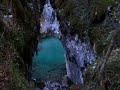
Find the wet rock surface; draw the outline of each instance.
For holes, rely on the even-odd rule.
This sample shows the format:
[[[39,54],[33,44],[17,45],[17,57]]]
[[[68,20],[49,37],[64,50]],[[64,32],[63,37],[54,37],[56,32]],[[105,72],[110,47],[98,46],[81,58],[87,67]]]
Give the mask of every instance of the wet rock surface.
[[[66,65],[67,73],[68,77],[72,80],[74,84],[80,85],[84,83],[83,77],[82,75],[86,70],[87,66],[93,63],[95,59],[96,55],[96,53],[93,49],[93,48],[90,47],[90,44],[87,38],[87,34],[84,38],[83,36],[83,42],[80,38],[78,34],[72,35],[70,34],[71,28],[66,24],[68,23],[63,23],[63,28],[62,26],[61,32],[65,32],[66,32],[66,36],[65,33],[62,34],[62,38],[61,41],[62,41],[65,48],[66,54]]]
[[[59,22],[57,19],[57,18],[56,14],[49,1],[49,0],[48,1],[44,6],[43,13],[43,21],[41,21],[41,32],[48,32],[49,30],[54,33],[54,35],[58,37],[61,41],[65,49],[66,64],[67,74],[67,75],[74,84],[80,85],[84,83],[82,74],[84,73],[87,67],[87,65],[91,64],[95,60],[96,52],[95,53],[92,47],[91,49],[87,36],[87,34],[85,33],[83,38],[81,39],[78,34],[71,32],[73,31],[71,27],[70,26],[67,21],[63,20],[65,21]],[[51,85],[53,86],[57,84],[55,84],[55,83]],[[60,85],[56,85],[60,87],[62,86]],[[50,85],[49,87],[51,87]]]

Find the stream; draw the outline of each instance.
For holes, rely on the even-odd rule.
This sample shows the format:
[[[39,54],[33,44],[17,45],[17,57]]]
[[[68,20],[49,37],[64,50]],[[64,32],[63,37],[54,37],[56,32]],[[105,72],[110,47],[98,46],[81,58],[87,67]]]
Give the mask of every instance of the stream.
[[[94,47],[96,46],[90,47],[89,38],[88,40],[87,35],[86,31],[82,41],[81,39],[77,33],[74,35],[70,34],[71,31],[70,30],[69,25],[64,25],[66,26],[61,29],[60,27],[60,23],[57,18],[56,12],[55,11],[52,7],[49,0],[46,0],[46,4],[44,6],[42,14],[40,20],[40,25],[41,29],[40,30],[41,34],[44,34],[49,32],[52,34],[50,34],[51,36],[45,38],[40,41],[38,45],[38,54],[34,53],[32,69],[32,78],[36,81],[40,81],[44,82],[46,90],[68,90],[66,89],[68,86],[68,82],[71,82],[77,85],[83,85],[84,83],[83,75],[86,70],[88,66],[94,62],[96,57],[96,53]],[[61,41],[58,39],[62,38]],[[64,33],[65,31],[66,33],[66,34]]]

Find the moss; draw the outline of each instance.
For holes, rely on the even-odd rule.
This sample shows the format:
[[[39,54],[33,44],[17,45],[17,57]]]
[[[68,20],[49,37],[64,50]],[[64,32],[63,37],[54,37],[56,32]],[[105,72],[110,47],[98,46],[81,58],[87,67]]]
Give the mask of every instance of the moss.
[[[74,1],[70,0],[66,3],[68,4],[64,7],[64,13],[66,17],[69,17],[72,13],[73,15],[73,12],[76,7],[76,5]]]
[[[91,20],[94,24],[102,22],[105,18],[108,5],[109,6],[110,6],[114,5],[115,1],[116,0],[99,0],[96,2],[97,4],[96,3],[93,9],[92,9],[90,17],[91,17]]]
[[[0,62],[1,64],[5,64],[5,65],[8,69],[5,71],[10,71],[9,75],[6,76],[10,77],[10,79],[6,85],[8,86],[4,87],[8,89],[6,90],[27,90],[27,87],[28,83],[26,78],[25,77],[25,64],[22,58],[21,57],[20,53],[24,53],[23,52],[22,50],[24,46],[22,46],[22,43],[19,43],[23,40],[20,40],[20,42],[18,42],[15,40],[15,37],[14,39],[10,38],[8,40],[5,38],[3,38],[0,42],[1,42],[0,47],[0,59],[1,57]],[[20,37],[16,35],[17,36],[13,36],[20,39],[22,38]],[[25,43],[24,40],[23,43]],[[9,53],[9,57],[8,55]],[[11,36],[12,38],[12,35]]]
[[[25,21],[26,19],[26,17],[24,9],[20,0],[13,0],[13,3],[15,8],[16,14],[14,11],[14,15],[17,15],[14,17],[18,17],[17,18],[22,20]]]
[[[80,36],[81,38],[82,36],[82,35],[84,32],[85,31],[84,26],[84,21],[83,23],[79,16],[77,12],[76,14],[76,10],[78,13],[78,9],[80,12],[80,4],[78,0],[74,1],[76,0],[72,0],[64,1],[64,0],[60,2],[62,4],[59,4],[63,7],[61,8],[58,7],[58,12],[57,10],[58,16],[59,16],[61,20],[66,20],[70,23],[70,27],[73,29],[70,31],[72,35],[76,34],[77,32]],[[59,2],[59,0],[56,1]]]
[[[78,28],[80,24],[80,22],[79,18],[73,15],[70,15],[69,17],[69,21],[72,26],[77,26],[74,28]]]
[[[85,31],[85,26],[83,22],[82,24],[82,22],[79,18],[79,17],[74,16],[76,15],[70,15],[69,20],[71,27],[74,27],[72,29],[72,33],[75,34],[77,33],[81,38],[81,40]]]
[[[114,4],[115,2],[115,0],[99,0],[99,2],[98,3],[103,6],[100,6],[104,8],[105,8],[109,6]]]
[[[105,77],[106,76],[109,80],[110,84],[109,88],[110,86],[110,90],[119,90],[120,88],[120,78],[119,77],[120,73],[119,69],[120,71],[120,57],[117,58],[108,63],[105,71],[106,73]]]
[[[120,77],[119,79],[120,71],[120,50],[118,49],[115,50],[113,50],[109,58],[109,61],[108,61],[104,70],[103,76],[101,80],[98,78],[99,73],[100,72],[95,70],[97,69],[93,70],[92,68],[94,65],[94,64],[89,67],[84,76],[85,78],[85,90],[98,90],[105,89],[107,86],[108,90],[119,90],[120,88]],[[101,58],[99,58],[97,62],[96,66],[97,68],[101,60]],[[97,70],[99,70],[98,68]],[[102,83],[101,81],[102,79]]]
[[[10,87],[14,90],[27,90],[27,85],[28,83],[26,79],[23,74],[23,73],[20,72],[18,67],[16,63],[15,65],[14,62],[11,69],[11,77],[12,75],[11,80],[11,86],[13,87]]]
[[[5,83],[6,84],[5,88],[8,88],[4,90],[27,90],[27,86],[28,84],[27,80],[24,75],[25,72],[24,71],[25,66],[23,61],[22,58],[20,58],[19,54],[15,49],[14,45],[9,41],[8,42],[5,38],[1,40],[0,49],[1,49],[0,56],[1,60],[0,62],[4,67],[6,67],[1,69],[5,71],[4,72],[3,74],[8,72],[10,73],[5,75],[7,75],[5,79],[5,77],[1,78],[3,79],[2,83]],[[7,82],[4,82],[4,80],[6,80],[7,77]],[[7,68],[8,69],[4,69],[6,68]]]
[[[64,8],[65,0],[56,0],[55,2],[57,9],[61,9],[63,6]]]
[[[95,78],[97,73],[96,69],[98,64],[100,60],[100,58],[97,58],[94,63],[88,66],[87,70],[83,76],[85,80],[83,81],[85,81],[85,85],[91,82],[92,83],[93,82]]]
[[[25,70],[29,61],[32,56],[32,55],[28,57],[27,56],[26,63],[23,59],[24,51],[26,45],[28,45],[29,45],[28,50],[30,51],[31,49],[30,44],[34,40],[36,39],[34,35],[36,34],[32,33],[32,31],[28,30],[30,31],[24,31],[26,30],[22,28],[22,24],[21,27],[16,25],[17,26],[13,26],[15,27],[11,29],[13,30],[8,30],[6,29],[2,39],[0,41],[1,45],[0,43],[0,63],[1,63],[7,67],[8,67],[8,70],[6,68],[6,72],[7,71],[10,71],[10,75],[9,73],[8,77],[9,75],[10,79],[7,83],[6,81],[7,85],[6,88],[8,88],[8,90],[27,90],[27,84],[28,86],[27,78],[25,78],[25,74],[28,72],[25,72]],[[0,30],[0,35],[4,32],[3,29],[0,27],[2,30]],[[32,41],[31,42],[28,44],[28,41]],[[29,52],[28,53],[33,53],[31,52],[33,51]],[[8,63],[11,62],[13,63]]]
[[[111,41],[112,33],[113,30],[105,30],[107,29],[101,26],[100,28],[100,26],[98,27],[98,26],[91,29],[93,30],[89,30],[89,35],[90,41],[91,43],[96,42],[96,50],[98,54],[101,54],[103,51],[104,50],[106,49],[110,42]]]
[[[58,17],[59,15],[60,19],[64,20],[65,19],[69,20],[69,17],[72,13],[73,15],[73,12],[76,7],[75,1],[71,0],[66,1],[62,0],[57,0],[56,2]]]

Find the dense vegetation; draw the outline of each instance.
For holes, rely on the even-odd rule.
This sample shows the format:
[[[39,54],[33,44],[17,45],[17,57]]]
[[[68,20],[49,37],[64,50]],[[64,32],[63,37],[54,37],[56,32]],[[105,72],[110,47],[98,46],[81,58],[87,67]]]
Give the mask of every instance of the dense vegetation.
[[[96,44],[96,51],[98,55],[95,64],[90,66],[85,75],[85,90],[103,90],[101,89],[108,90],[118,90],[120,89],[119,78],[120,73],[119,70],[120,69],[119,62],[120,62],[119,55],[119,49],[120,41],[119,43],[120,37],[120,30],[120,26],[115,23],[118,22],[119,18],[119,10],[117,9],[120,9],[118,5],[119,5],[119,2],[114,0],[90,0],[92,1],[84,0],[75,0],[77,1],[69,0],[61,2],[61,0],[57,0],[57,8],[58,14],[62,20],[67,20],[73,28],[72,30],[75,30],[71,33],[79,33],[80,35],[84,35],[84,32],[87,31],[89,36],[89,39],[91,43],[91,45]],[[118,34],[116,35],[113,33],[117,32]],[[95,67],[96,67],[96,69],[92,68]],[[110,10],[107,9],[109,8]]]
[[[28,80],[30,79],[29,70],[31,66],[32,62],[32,55],[35,50],[36,50],[37,40],[39,33],[38,19],[36,18],[39,18],[38,15],[39,14],[37,10],[33,12],[32,11],[28,4],[26,0],[12,0],[14,1],[2,0],[0,6],[1,10],[0,11],[0,37],[0,56],[1,70],[3,70],[1,73],[1,79],[2,81],[0,86],[1,90],[3,89],[12,90],[18,90],[18,89],[22,90],[26,90],[28,87]],[[5,14],[9,15],[9,14],[13,16],[14,17],[13,19],[7,18],[3,18]],[[14,10],[10,12],[7,11],[10,10]],[[34,28],[35,25],[38,28]],[[35,6],[34,8],[36,8]],[[7,81],[6,79],[7,77]],[[31,18],[32,17],[34,18]]]
[[[65,21],[69,22],[72,29],[71,33],[74,34],[78,33],[81,39],[83,38],[85,32],[87,32],[91,47],[96,46],[95,48],[97,53],[97,57],[96,62],[92,65],[91,65],[87,71],[84,76],[85,78],[85,90],[119,90],[120,88],[120,33],[120,4],[119,0],[55,0],[52,4],[56,7],[55,9],[61,23]],[[41,11],[45,2],[44,0],[0,0],[0,90],[20,90],[33,89],[34,86],[29,82],[28,82],[30,78],[29,73],[30,75],[29,71],[32,61],[32,57],[33,53],[36,49],[36,44],[37,46],[39,36],[40,24],[39,18],[40,18]],[[13,15],[13,19],[8,19],[2,18],[7,14],[9,14]],[[33,3],[33,8],[31,8],[31,3]],[[93,66],[97,67],[94,71]],[[9,13],[9,9],[13,10]],[[39,6],[40,3],[40,8]]]

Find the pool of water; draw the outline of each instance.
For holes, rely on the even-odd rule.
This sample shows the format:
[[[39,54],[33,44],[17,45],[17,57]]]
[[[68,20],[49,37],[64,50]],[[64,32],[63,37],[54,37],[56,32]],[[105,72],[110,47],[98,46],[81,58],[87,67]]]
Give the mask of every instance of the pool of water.
[[[64,53],[64,49],[61,42],[55,37],[48,37],[39,42],[38,46],[38,50],[37,55],[35,52],[34,55],[32,65],[32,78],[44,81],[48,80],[57,81],[55,80],[60,80],[62,77],[63,76],[66,74],[65,61]]]

